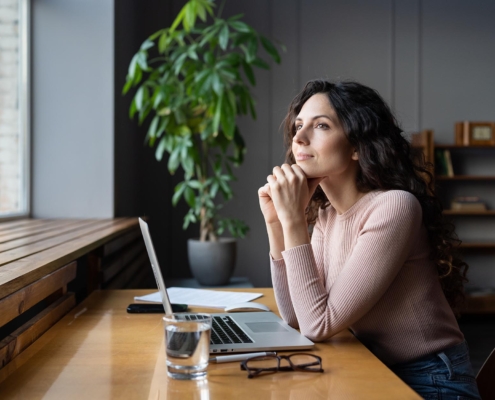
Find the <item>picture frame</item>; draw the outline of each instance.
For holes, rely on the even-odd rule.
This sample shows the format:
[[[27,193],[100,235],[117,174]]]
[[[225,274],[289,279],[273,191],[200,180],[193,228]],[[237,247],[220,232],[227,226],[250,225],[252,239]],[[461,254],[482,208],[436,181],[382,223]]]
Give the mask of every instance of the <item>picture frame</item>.
[[[455,143],[459,146],[495,146],[495,122],[478,122],[464,121],[455,123]]]

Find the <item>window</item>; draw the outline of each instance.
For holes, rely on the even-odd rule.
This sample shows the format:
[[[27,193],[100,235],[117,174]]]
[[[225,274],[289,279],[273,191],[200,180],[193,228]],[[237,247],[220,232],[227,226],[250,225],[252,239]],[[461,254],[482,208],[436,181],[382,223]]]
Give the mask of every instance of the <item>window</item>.
[[[29,89],[29,76],[28,72],[29,58],[29,0],[0,0],[0,218],[24,215],[29,214]]]

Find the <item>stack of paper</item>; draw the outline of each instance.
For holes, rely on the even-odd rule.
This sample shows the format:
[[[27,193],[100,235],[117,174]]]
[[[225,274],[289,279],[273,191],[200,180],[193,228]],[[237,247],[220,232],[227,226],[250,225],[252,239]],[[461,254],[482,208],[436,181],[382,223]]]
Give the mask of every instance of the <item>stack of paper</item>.
[[[234,292],[220,291],[214,290],[174,287],[166,289],[171,303],[184,304],[191,306],[218,308],[224,308],[229,305],[251,301],[262,296],[262,293]],[[157,303],[161,303],[161,299],[159,291],[145,296],[137,296],[133,299],[136,301],[143,301]]]

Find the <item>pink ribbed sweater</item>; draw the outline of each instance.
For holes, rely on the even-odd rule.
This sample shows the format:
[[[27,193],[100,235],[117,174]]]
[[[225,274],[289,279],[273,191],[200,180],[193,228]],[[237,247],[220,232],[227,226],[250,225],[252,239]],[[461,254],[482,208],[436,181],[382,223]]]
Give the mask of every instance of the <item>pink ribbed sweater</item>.
[[[320,211],[313,232],[311,243],[283,251],[281,260],[271,260],[272,279],[277,303],[282,316],[293,327],[299,327],[303,334],[314,341],[321,341],[347,328],[380,359],[388,365],[410,361],[462,342],[464,337],[441,289],[435,264],[430,260],[426,229],[422,224],[422,209],[415,196],[405,191],[393,190],[384,192],[369,192],[340,216],[332,206]]]

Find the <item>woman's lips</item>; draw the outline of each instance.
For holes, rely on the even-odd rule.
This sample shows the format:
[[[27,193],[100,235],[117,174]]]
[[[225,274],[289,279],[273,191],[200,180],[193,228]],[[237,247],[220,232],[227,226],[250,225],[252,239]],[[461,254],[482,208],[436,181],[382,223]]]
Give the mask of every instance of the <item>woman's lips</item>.
[[[307,160],[311,158],[313,158],[313,156],[305,153],[297,153],[296,156],[296,161],[303,161]]]

